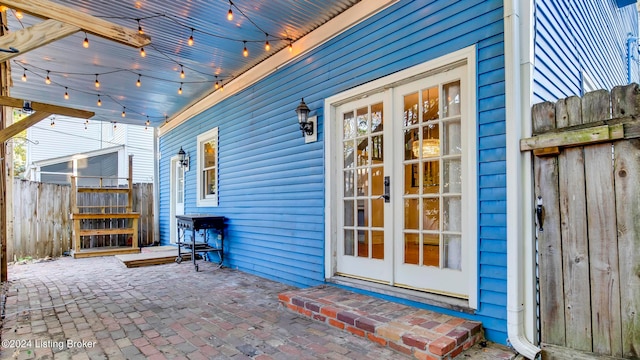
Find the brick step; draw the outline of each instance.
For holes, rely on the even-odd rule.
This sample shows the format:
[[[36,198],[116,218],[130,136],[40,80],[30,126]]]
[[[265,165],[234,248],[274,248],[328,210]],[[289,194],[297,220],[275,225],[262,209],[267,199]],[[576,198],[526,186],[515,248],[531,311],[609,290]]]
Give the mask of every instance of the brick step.
[[[387,301],[351,292],[332,286],[322,286],[295,290],[279,294],[280,303],[287,308],[318,321],[323,322],[404,354],[420,359],[439,360],[452,359],[458,356],[478,342],[482,340],[484,336],[481,323]]]

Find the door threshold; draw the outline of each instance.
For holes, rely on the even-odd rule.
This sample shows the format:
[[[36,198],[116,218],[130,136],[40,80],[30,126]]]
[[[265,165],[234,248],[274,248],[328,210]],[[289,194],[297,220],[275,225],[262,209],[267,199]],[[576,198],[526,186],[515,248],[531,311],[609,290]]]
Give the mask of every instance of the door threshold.
[[[476,309],[470,308],[467,300],[453,297],[396,287],[390,285],[378,283],[342,276],[335,276],[325,280],[329,283],[347,287],[397,298],[420,303],[469,314],[475,314]]]

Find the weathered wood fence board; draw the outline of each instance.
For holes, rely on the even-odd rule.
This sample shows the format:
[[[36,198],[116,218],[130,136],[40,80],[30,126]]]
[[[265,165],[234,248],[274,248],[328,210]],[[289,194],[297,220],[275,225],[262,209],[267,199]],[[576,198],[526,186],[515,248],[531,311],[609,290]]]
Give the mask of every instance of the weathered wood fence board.
[[[72,222],[69,218],[71,194],[69,186],[18,180],[14,180],[14,217],[13,221],[14,233],[14,239],[8,239],[7,254],[9,261],[27,257],[39,258],[60,256],[71,249],[72,235]],[[140,219],[139,242],[141,246],[149,245],[154,242],[153,236],[154,228],[153,184],[142,183],[133,185],[133,199],[134,209],[140,212]],[[116,211],[109,206],[121,205],[126,207],[126,201],[122,194],[110,194],[90,193],[83,197],[81,201],[84,205],[99,206],[105,206],[104,212]],[[100,224],[109,229],[110,224]]]
[[[544,134],[557,133],[560,140],[563,128],[598,126],[610,120],[611,116],[625,117],[624,139],[594,144],[587,141],[579,147],[575,143],[559,144],[557,154],[549,151],[539,153],[545,156],[534,157],[535,195],[542,197],[544,209],[543,231],[539,232],[540,295],[541,339],[546,344],[627,359],[640,359],[640,139],[634,130],[639,122],[634,119],[640,114],[640,86],[635,84],[616,88],[610,94],[603,90],[586,94],[584,98],[571,97],[558,102],[537,104],[532,109],[534,134]],[[548,345],[547,349],[559,348]]]

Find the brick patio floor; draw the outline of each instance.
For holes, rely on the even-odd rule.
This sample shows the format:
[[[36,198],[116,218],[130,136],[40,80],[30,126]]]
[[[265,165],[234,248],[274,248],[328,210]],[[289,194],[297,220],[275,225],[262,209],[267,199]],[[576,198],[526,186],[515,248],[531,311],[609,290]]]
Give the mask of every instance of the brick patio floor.
[[[128,269],[113,257],[82,259],[65,258],[22,265],[10,265],[6,295],[5,318],[2,323],[0,359],[329,359],[405,359],[409,357],[352,334],[284,309],[278,302],[278,293],[290,291],[292,287],[226,268],[217,269],[214,263],[200,262],[200,272],[196,273],[191,263],[171,264]],[[463,354],[463,358],[486,359],[500,359],[512,356],[505,348],[492,344],[486,348],[475,347]]]

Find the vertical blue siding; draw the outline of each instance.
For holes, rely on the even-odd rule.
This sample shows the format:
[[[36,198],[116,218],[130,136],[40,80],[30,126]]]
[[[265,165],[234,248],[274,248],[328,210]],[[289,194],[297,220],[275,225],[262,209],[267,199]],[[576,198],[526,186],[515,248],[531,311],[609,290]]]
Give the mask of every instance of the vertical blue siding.
[[[219,207],[196,208],[196,165],[186,175],[186,212],[227,216],[228,222],[225,265],[260,276],[301,287],[324,283],[324,225],[325,179],[323,113],[324,99],[348,89],[475,44],[477,49],[478,190],[479,308],[472,318],[483,322],[488,340],[506,343],[506,167],[505,162],[504,49],[502,0],[422,1],[401,0],[391,7],[332,39],[254,85],[231,97],[177,127],[160,138],[161,161],[159,167],[161,243],[167,243],[169,238],[170,158],[182,146],[196,164],[196,136],[214,127],[219,128]],[[319,118],[318,143],[305,144],[299,131],[294,111],[301,97]]]
[[[598,88],[609,89],[617,85],[627,84],[627,40],[629,36],[638,37],[638,16],[635,6],[618,8],[614,0],[588,0],[584,1],[562,0],[551,1],[545,0],[535,0],[535,32],[534,103],[545,101],[552,101],[573,95],[581,95],[582,85],[582,72],[586,73]],[[633,64],[631,77],[632,81],[638,82],[638,64]]]

